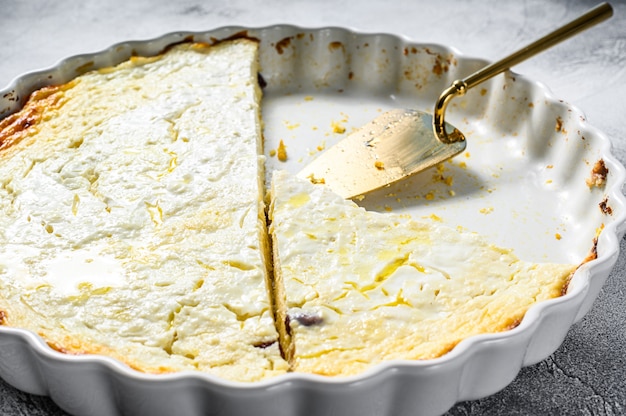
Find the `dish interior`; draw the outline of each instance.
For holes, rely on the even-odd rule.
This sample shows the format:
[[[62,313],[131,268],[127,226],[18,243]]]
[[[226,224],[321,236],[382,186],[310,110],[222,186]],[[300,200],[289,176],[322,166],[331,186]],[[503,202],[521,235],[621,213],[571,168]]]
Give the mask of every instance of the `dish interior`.
[[[545,90],[519,75],[509,72],[478,86],[451,102],[446,118],[467,136],[467,150],[448,162],[366,196],[358,204],[370,210],[408,213],[417,219],[436,220],[483,234],[493,243],[514,249],[521,258],[532,261],[570,262],[580,263],[590,251],[596,231],[609,218],[597,207],[605,197],[603,188],[589,188],[586,181],[595,162],[601,158],[601,146],[582,124],[583,116],[562,103],[547,99]],[[373,36],[355,37],[348,32],[332,31],[315,33],[303,31],[283,39],[268,39],[262,50],[262,72],[267,84],[264,94],[263,110],[268,179],[273,169],[285,169],[295,173],[333,144],[388,109],[411,108],[431,112],[437,97],[453,80],[466,76],[485,65],[484,61],[459,57],[457,51],[437,45],[414,46],[398,38]],[[282,140],[289,158],[284,163],[272,155]]]

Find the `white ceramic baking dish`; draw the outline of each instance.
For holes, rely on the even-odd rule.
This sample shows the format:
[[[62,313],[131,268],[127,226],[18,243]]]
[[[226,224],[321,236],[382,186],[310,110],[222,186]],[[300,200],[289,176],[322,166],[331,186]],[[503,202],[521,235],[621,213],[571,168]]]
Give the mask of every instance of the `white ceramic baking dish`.
[[[442,167],[454,181],[442,181],[433,169],[369,196],[358,203],[370,209],[409,213],[417,219],[437,217],[447,224],[479,232],[498,245],[510,247],[524,260],[580,263],[594,249],[598,256],[578,269],[565,296],[532,306],[519,326],[507,332],[476,336],[463,341],[446,355],[433,360],[388,362],[349,379],[298,374],[290,374],[254,384],[233,383],[200,373],[153,375],[139,373],[112,359],[100,356],[68,356],[53,350],[37,335],[20,329],[0,327],[0,377],[25,392],[50,396],[65,411],[78,415],[294,415],[437,415],[449,409],[455,402],[480,398],[498,392],[514,379],[522,367],[544,359],[558,348],[572,324],[581,319],[591,306],[617,258],[626,218],[625,201],[621,191],[626,171],[612,155],[608,137],[588,124],[579,110],[553,97],[544,86],[510,71],[476,88],[450,104],[447,119],[468,136],[468,151]],[[33,89],[68,81],[81,72],[116,64],[134,55],[153,56],[169,45],[186,40],[211,42],[243,35],[261,40],[261,73],[265,83],[263,109],[268,173],[277,168],[296,172],[314,157],[349,132],[388,108],[407,107],[430,110],[440,92],[456,78],[462,78],[487,63],[441,45],[423,44],[395,35],[359,33],[341,28],[309,29],[285,25],[260,28],[227,27],[205,32],[176,32],[151,40],[122,42],[100,52],[66,58],[51,68],[22,75],[0,92],[0,118],[20,109]],[[609,172],[605,186],[590,188],[586,182],[596,161],[603,160]],[[287,147],[288,160],[282,163],[270,154],[281,139]]]

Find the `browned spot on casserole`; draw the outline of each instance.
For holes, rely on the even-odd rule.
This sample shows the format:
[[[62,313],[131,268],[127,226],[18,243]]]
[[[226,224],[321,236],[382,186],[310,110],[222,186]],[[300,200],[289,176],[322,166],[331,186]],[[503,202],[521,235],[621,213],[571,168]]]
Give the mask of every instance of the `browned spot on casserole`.
[[[76,337],[68,336],[61,336],[60,339],[51,339],[45,331],[39,331],[38,335],[44,339],[49,347],[58,352],[68,355],[77,355],[94,354],[105,351],[106,347],[95,346],[91,346],[84,341]]]
[[[520,317],[513,319],[505,328],[505,331],[511,330],[515,328],[521,324],[522,318]]]
[[[50,86],[44,87],[32,93],[22,111],[19,112],[0,120],[0,151],[7,149],[19,143],[26,137],[34,132],[42,118],[45,111],[57,109],[63,105],[63,92],[72,86],[72,82],[58,86]]]
[[[254,344],[254,347],[258,348],[263,349],[267,348],[273,345],[277,342],[277,340],[273,340],[271,341],[264,341],[258,342]]]
[[[0,150],[11,146],[19,142],[22,138],[26,136],[29,128],[36,124],[39,118],[41,110],[32,106],[23,112],[14,114],[0,121]]]

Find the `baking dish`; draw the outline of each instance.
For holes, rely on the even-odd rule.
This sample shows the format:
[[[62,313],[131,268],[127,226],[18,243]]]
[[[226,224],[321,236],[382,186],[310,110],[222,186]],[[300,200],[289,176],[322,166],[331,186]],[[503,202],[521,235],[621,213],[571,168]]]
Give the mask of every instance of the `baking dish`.
[[[447,118],[468,136],[467,152],[441,167],[454,182],[441,181],[436,171],[428,171],[358,201],[369,209],[408,213],[417,219],[435,216],[446,223],[482,233],[496,244],[513,248],[520,257],[534,261],[580,262],[594,249],[598,256],[579,268],[565,296],[533,306],[519,326],[508,332],[468,338],[442,358],[416,362],[401,361],[382,364],[358,376],[336,379],[294,373],[254,384],[232,383],[199,373],[179,373],[159,376],[139,373],[111,359],[98,356],[67,356],[50,349],[38,336],[23,330],[0,327],[0,376],[18,388],[31,393],[49,395],[68,413],[96,415],[137,414],[296,414],[440,414],[459,401],[480,398],[500,390],[515,378],[521,367],[543,360],[559,346],[571,325],[587,313],[617,258],[626,216],[621,188],[624,182],[624,169],[611,154],[609,138],[586,122],[581,111],[553,97],[543,85],[511,72],[492,80],[451,104]],[[422,44],[395,35],[358,33],[344,28],[303,28],[284,25],[259,28],[227,27],[205,32],[176,32],[151,40],[123,42],[100,52],[67,58],[51,68],[17,77],[0,95],[0,115],[7,115],[21,107],[31,91],[42,86],[66,82],[82,72],[119,63],[132,55],[153,56],[169,45],[186,40],[210,42],[242,35],[261,40],[261,75],[265,84],[263,110],[267,174],[278,168],[295,172],[345,134],[387,109],[401,106],[429,110],[443,87],[485,65],[485,61],[466,57],[454,49],[440,45]],[[609,172],[605,186],[592,188],[586,183],[596,161],[603,160]],[[282,139],[289,157],[284,163],[272,155]]]

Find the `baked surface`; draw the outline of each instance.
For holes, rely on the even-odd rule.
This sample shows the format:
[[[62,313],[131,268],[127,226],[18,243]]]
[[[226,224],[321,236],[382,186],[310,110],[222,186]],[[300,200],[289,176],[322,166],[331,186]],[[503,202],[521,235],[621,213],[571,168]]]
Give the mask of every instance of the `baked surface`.
[[[507,330],[517,326],[530,306],[536,302],[560,296],[564,291],[576,266],[556,264],[538,264],[521,261],[509,250],[491,245],[478,235],[437,223],[417,222],[398,214],[369,212],[333,193],[325,185],[315,185],[280,171],[273,174],[270,230],[273,242],[275,274],[284,287],[279,309],[286,320],[283,337],[290,346],[290,362],[294,371],[330,375],[355,375],[380,362],[396,359],[429,359],[443,355],[464,339],[473,335]]]
[[[64,85],[36,91],[22,111],[2,121],[0,161],[0,309],[3,313],[3,324],[34,330],[56,349],[72,354],[105,353],[145,372],[201,370],[232,380],[252,381],[285,372],[288,367],[280,355],[268,294],[266,258],[267,250],[262,184],[263,168],[260,110],[261,93],[257,81],[257,42],[241,39],[213,45],[181,44],[155,58],[134,58],[115,67],[89,72]]]

